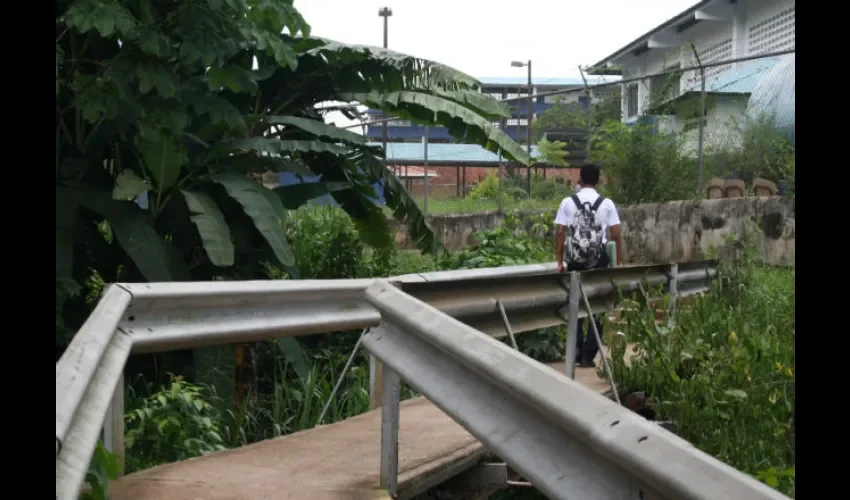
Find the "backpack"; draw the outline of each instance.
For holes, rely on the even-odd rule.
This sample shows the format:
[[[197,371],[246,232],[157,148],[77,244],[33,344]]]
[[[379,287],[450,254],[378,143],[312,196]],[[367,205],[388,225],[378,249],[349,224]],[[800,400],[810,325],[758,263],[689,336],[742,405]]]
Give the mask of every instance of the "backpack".
[[[596,216],[596,212],[604,200],[604,196],[599,196],[592,206],[589,202],[582,204],[577,195],[573,194],[569,197],[577,207],[577,212],[567,229],[565,249],[565,261],[575,267],[587,269],[595,267],[600,260],[604,251],[603,242],[603,229]]]

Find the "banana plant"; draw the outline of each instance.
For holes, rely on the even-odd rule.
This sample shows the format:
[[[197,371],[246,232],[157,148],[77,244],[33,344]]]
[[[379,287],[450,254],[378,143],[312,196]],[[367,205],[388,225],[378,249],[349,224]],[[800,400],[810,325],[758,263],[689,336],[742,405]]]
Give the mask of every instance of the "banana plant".
[[[384,49],[342,43],[311,36],[309,26],[289,0],[59,0],[56,8],[56,86],[57,314],[67,298],[78,294],[93,268],[107,281],[163,281],[262,278],[264,261],[295,273],[295,258],[281,226],[289,210],[328,193],[351,216],[365,242],[379,248],[393,243],[372,185],[381,182],[387,204],[422,251],[435,252],[442,247],[412,197],[384,165],[384,150],[368,146],[364,137],[325,122],[318,104],[333,101],[360,102],[424,124],[446,126],[456,138],[502,152],[504,157],[527,164],[529,159],[520,147],[490,122],[510,114],[504,106],[478,91],[479,83],[467,74],[441,64]],[[252,174],[287,172],[319,180],[270,190],[254,180]],[[146,196],[146,209],[134,201]]]

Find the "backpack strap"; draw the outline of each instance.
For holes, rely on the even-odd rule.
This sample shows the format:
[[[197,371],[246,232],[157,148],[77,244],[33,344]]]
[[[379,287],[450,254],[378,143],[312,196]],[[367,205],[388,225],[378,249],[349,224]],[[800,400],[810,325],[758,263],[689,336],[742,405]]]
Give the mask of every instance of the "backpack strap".
[[[596,212],[598,210],[602,203],[605,199],[604,197],[600,195],[591,207],[592,211]]]
[[[577,210],[580,211],[583,209],[582,204],[576,194],[571,194],[570,198],[576,206]]]

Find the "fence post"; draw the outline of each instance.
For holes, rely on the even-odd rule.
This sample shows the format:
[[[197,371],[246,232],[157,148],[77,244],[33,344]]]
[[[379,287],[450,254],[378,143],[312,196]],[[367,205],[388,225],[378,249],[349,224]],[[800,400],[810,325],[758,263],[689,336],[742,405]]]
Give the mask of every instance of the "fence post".
[[[381,407],[382,399],[383,375],[383,370],[382,363],[374,356],[370,354],[369,359],[369,375],[370,411]]]
[[[380,477],[380,488],[386,490],[391,498],[396,498],[397,492],[398,470],[398,443],[400,404],[399,400],[400,392],[400,379],[398,374],[389,367],[386,367],[383,379],[381,418],[381,454]]]
[[[501,150],[499,150],[498,157],[498,212],[499,214],[503,213],[503,174],[502,157]]]
[[[569,273],[570,277],[568,323],[565,354],[565,373],[570,379],[575,379],[575,369],[577,350],[578,328],[578,319],[580,299],[580,274],[575,271]]]
[[[667,325],[672,328],[675,320],[674,318],[676,311],[678,291],[678,264],[671,264],[669,274],[670,277],[669,288],[670,301],[668,314],[670,315],[670,319]]]
[[[124,406],[124,377],[123,373],[119,378],[109,407],[104,421],[103,434],[104,447],[111,453],[117,455],[120,466],[118,473],[119,476],[123,475],[124,466],[125,462],[124,457],[125,453],[124,432],[124,415],[125,411]]]

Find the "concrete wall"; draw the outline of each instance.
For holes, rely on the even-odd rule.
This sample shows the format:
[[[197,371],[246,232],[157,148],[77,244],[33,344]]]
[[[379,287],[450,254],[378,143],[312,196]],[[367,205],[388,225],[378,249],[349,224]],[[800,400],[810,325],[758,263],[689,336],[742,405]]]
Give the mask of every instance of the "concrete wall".
[[[626,263],[642,264],[676,262],[700,259],[713,246],[719,248],[723,246],[728,235],[742,233],[749,220],[761,229],[760,246],[768,263],[780,265],[795,265],[795,199],[775,197],[770,198],[747,198],[694,201],[681,201],[620,207]],[[473,214],[451,214],[430,216],[430,223],[447,247],[456,248],[474,244],[473,233],[502,225],[505,218],[493,211]],[[396,243],[405,247],[409,246],[406,229],[390,219],[390,228],[396,230]],[[547,211],[527,211],[525,215],[547,213]],[[551,213],[554,218],[554,208]]]

